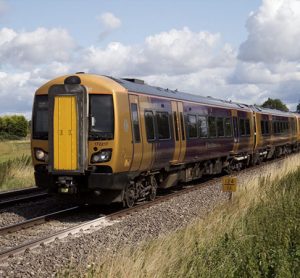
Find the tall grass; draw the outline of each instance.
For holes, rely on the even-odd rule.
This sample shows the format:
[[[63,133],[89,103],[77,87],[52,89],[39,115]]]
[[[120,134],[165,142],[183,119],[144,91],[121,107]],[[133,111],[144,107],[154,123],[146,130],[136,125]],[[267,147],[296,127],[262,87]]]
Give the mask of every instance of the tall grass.
[[[19,141],[1,141],[0,144],[0,191],[20,188],[33,186],[34,184],[33,166],[32,166],[30,154],[30,142],[27,140]]]
[[[33,174],[33,167],[31,161],[31,157],[27,155],[23,155],[20,157],[14,158],[6,161],[0,164],[0,191],[14,189],[19,188],[30,187],[34,185]]]
[[[15,140],[13,141],[0,141],[0,163],[2,163],[12,159],[21,157],[24,155],[30,156],[30,141],[28,140]]]
[[[84,274],[89,277],[296,277],[300,272],[300,236],[299,232],[300,216],[300,162],[299,155],[295,155],[286,161],[282,162],[280,167],[276,164],[255,177],[250,177],[241,184],[232,201],[216,209],[204,220],[199,220],[183,230],[177,231],[168,236],[162,237],[157,240],[145,243],[141,247],[126,249],[103,261],[98,261],[91,262],[92,267]]]

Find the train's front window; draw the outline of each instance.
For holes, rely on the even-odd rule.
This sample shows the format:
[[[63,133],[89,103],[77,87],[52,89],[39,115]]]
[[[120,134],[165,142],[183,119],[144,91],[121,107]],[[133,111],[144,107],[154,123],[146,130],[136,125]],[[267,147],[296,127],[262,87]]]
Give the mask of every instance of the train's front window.
[[[33,133],[32,135],[33,139],[42,139],[47,140],[48,138],[48,96],[46,95],[39,95],[35,97],[34,109],[33,114]]]
[[[113,102],[112,95],[96,95],[90,94],[90,108],[89,113],[90,123],[89,138],[92,140],[110,140],[114,138],[114,115]]]

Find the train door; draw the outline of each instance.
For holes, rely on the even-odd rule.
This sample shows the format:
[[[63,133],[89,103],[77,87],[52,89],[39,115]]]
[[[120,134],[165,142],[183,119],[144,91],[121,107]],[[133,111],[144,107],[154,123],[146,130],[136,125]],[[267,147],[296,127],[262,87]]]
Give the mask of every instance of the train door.
[[[130,170],[132,171],[136,171],[140,169],[141,161],[142,163],[143,153],[143,149],[141,128],[141,124],[139,106],[139,99],[137,95],[130,95],[129,98],[131,115],[132,131],[132,135],[133,153],[132,162]]]
[[[54,102],[54,121],[53,126],[54,142],[54,170],[77,170],[77,129],[78,131],[77,122],[77,113],[76,96],[56,96]]]
[[[182,139],[180,135],[180,122],[178,108],[178,104],[176,101],[172,101],[171,103],[172,109],[172,119],[174,136],[174,140],[175,142],[173,160],[170,162],[175,164],[179,161],[180,157],[181,147],[181,143]]]
[[[256,124],[257,122],[256,117],[256,113],[253,112],[253,122],[254,138],[254,150],[258,149],[257,148],[258,142],[258,133],[257,135],[258,131],[258,126]]]
[[[237,111],[233,111],[235,112],[233,118],[233,129],[234,143],[233,152],[237,153],[239,146],[239,133],[238,124]]]
[[[186,150],[186,135],[185,130],[184,117],[183,104],[182,102],[178,102],[177,104],[178,108],[179,125],[179,129],[180,147],[179,158],[179,162],[183,162],[185,158]]]

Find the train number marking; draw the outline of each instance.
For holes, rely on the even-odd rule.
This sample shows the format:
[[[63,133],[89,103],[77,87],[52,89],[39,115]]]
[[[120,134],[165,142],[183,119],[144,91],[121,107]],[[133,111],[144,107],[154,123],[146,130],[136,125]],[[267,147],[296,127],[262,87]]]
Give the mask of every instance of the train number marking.
[[[108,144],[108,142],[95,142],[95,144],[94,142],[95,146],[100,147],[107,146]]]

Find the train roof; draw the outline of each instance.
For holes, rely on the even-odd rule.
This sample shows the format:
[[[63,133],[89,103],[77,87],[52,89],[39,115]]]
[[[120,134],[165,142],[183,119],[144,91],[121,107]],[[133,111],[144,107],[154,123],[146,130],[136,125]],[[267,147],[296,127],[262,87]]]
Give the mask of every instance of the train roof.
[[[264,114],[269,114],[277,116],[287,116],[294,117],[295,115],[294,113],[290,112],[286,112],[275,109],[261,107],[256,105],[252,105],[251,108],[254,110],[252,111],[258,112]]]
[[[229,108],[250,110],[249,105],[228,101],[211,97],[206,97],[198,95],[194,95],[176,90],[165,89],[160,87],[152,86],[145,84],[143,80],[133,79],[128,78],[124,79],[119,78],[109,77],[127,89],[128,91],[133,92],[141,93],[147,95],[162,97],[171,98],[185,101],[198,102],[209,105],[217,105]]]
[[[109,77],[127,89],[128,91],[133,92],[142,93],[148,95],[152,95],[162,97],[172,98],[180,100],[195,102],[199,102],[204,104],[213,105],[220,105],[224,107],[238,109],[245,109],[254,111],[260,113],[269,114],[277,116],[286,116],[294,117],[295,114],[274,109],[266,108],[261,107],[256,105],[249,105],[241,103],[224,100],[211,97],[206,97],[198,95],[194,95],[176,90],[165,89],[160,87],[152,86],[144,83],[144,81],[142,80],[131,78],[119,78]]]

